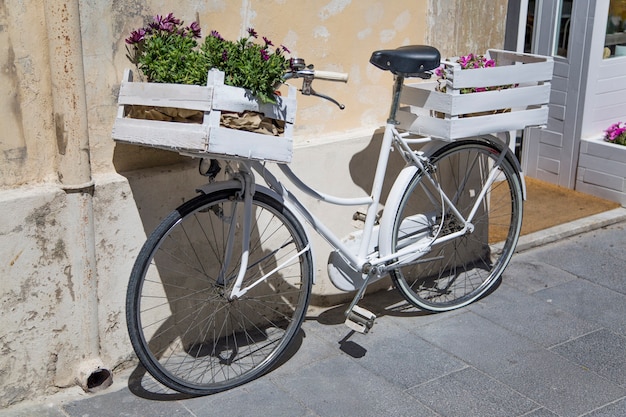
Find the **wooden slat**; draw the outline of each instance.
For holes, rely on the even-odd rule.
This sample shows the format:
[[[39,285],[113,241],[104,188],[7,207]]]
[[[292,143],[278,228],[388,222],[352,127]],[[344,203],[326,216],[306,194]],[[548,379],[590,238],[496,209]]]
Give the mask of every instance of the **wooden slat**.
[[[544,106],[540,108],[489,115],[451,119],[443,119],[431,116],[428,112],[421,109],[415,109],[409,112],[405,107],[398,112],[399,127],[417,134],[432,136],[449,140],[453,140],[478,135],[519,130],[529,126],[538,126],[546,123],[548,112],[548,107]]]
[[[460,115],[469,113],[489,111],[511,108],[525,107],[550,103],[550,84],[529,86],[507,89],[499,91],[490,91],[456,95],[452,95],[431,90],[431,82],[404,86],[401,102],[452,115]]]
[[[185,155],[212,156],[218,155],[237,158],[248,158],[286,163],[291,161],[293,145],[293,124],[296,112],[296,88],[290,87],[288,97],[279,97],[277,105],[260,103],[255,99],[249,98],[249,93],[241,88],[230,87],[223,84],[224,74],[215,70],[208,72],[208,86],[147,83],[132,83],[132,71],[126,70],[120,88],[118,114],[113,127],[112,136],[117,141],[175,151]],[[226,111],[241,112],[246,110],[257,111],[272,119],[284,120],[286,123],[284,135],[280,137],[220,127],[220,115],[222,110]],[[180,123],[128,118],[124,117],[126,105],[138,105],[175,108],[204,111],[203,124]]]
[[[209,135],[209,131],[208,126],[197,124],[179,123],[123,118],[117,118],[114,124],[112,134],[113,139],[123,142],[156,147],[166,148],[170,148],[174,150],[182,149],[202,151],[206,151],[206,145]]]
[[[212,153],[229,155],[249,159],[265,160],[279,162],[290,162],[292,157],[292,140],[287,138],[260,134],[224,128],[211,129],[207,152]]]
[[[533,82],[550,81],[552,77],[553,65],[551,61],[531,64],[515,65],[478,69],[456,70],[451,78],[453,88],[459,88],[483,87]]]
[[[211,86],[182,85],[174,84],[143,83],[139,82],[123,82],[120,87],[118,103],[124,105],[138,105],[162,107],[167,107],[205,111],[210,111],[211,107],[213,90]]]

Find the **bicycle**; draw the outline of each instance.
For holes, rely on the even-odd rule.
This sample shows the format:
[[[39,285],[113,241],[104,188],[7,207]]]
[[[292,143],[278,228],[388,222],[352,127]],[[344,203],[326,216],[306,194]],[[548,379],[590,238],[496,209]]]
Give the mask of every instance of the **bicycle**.
[[[315,273],[306,223],[332,245],[335,264],[331,279],[340,290],[357,292],[346,311],[346,324],[355,331],[366,333],[374,323],[374,314],[357,305],[368,285],[388,275],[408,302],[426,311],[441,312],[466,306],[486,294],[497,283],[514,252],[521,228],[524,182],[517,159],[506,144],[490,135],[445,142],[399,130],[396,118],[405,78],[426,77],[441,64],[438,50],[427,46],[411,46],[374,52],[369,62],[395,75],[390,113],[385,128],[370,197],[344,198],[324,194],[303,183],[285,163],[277,165],[288,181],[305,193],[332,204],[368,207],[358,245],[349,245],[331,231],[259,161],[242,159],[226,162],[224,181],[214,181],[220,168],[216,161],[203,161],[203,173],[211,179],[195,196],[168,215],[146,240],[132,270],[127,295],[127,321],[131,341],[139,359],[149,373],[166,386],[182,393],[201,395],[215,393],[249,382],[270,370],[289,346],[304,320]],[[315,72],[298,59],[287,78],[304,80],[302,91],[338,102],[311,89],[314,78],[341,80],[343,74]],[[381,189],[392,147],[407,163],[393,184],[379,221]]]

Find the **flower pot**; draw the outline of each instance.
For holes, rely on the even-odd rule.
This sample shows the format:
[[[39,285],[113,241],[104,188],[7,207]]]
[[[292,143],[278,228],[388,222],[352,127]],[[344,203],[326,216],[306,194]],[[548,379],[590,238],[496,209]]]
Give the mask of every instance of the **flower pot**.
[[[622,206],[626,206],[626,146],[605,142],[601,136],[589,139],[582,139],[581,142],[576,184],[576,189],[583,192],[614,201],[619,202]]]
[[[224,159],[251,159],[287,163],[291,162],[293,145],[293,126],[296,110],[296,88],[290,87],[287,97],[277,97],[277,104],[263,103],[256,99],[245,89],[224,85],[224,73],[216,70],[209,71],[207,86],[132,82],[132,71],[126,69],[118,97],[119,111],[113,127],[112,136],[115,141],[159,148],[178,152],[182,154],[201,157],[214,157]],[[284,126],[282,136],[274,136],[254,131],[248,131],[230,128],[221,123],[222,115],[227,112],[241,113],[252,112],[264,115],[261,122],[269,120],[272,125]],[[157,108],[157,120],[147,120],[133,115],[133,106],[144,106],[152,109]],[[179,116],[194,114],[198,122],[198,114],[202,114],[201,123],[180,123]],[[229,124],[240,124],[231,119]]]
[[[486,55],[497,62],[497,67],[462,70],[460,65],[453,60],[443,62],[449,74],[445,92],[437,91],[437,81],[406,84],[401,99],[404,105],[399,112],[398,119],[401,128],[417,134],[431,136],[447,140],[522,129],[528,126],[540,126],[547,122],[550,93],[550,83],[553,71],[553,61],[550,57],[496,50],[489,50]],[[515,88],[461,94],[461,90],[478,89],[502,85],[516,85]]]

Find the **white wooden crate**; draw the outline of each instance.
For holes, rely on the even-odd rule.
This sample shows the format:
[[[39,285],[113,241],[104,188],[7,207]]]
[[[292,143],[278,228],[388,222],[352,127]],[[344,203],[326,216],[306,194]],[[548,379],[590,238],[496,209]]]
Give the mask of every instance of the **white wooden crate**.
[[[447,73],[447,85],[446,92],[435,91],[437,81],[406,84],[401,97],[402,106],[397,117],[401,128],[418,134],[450,140],[474,136],[522,129],[528,126],[539,126],[547,123],[553,65],[553,59],[549,57],[498,50],[488,50],[485,56],[496,61],[496,67],[462,70],[456,58],[442,62]],[[489,87],[515,84],[517,87],[493,91],[487,91],[461,94],[461,89],[476,87]],[[497,112],[506,109],[507,112]]]
[[[159,148],[203,157],[210,156],[224,159],[239,158],[273,161],[283,163],[291,162],[293,147],[293,127],[296,111],[296,89],[290,86],[287,97],[277,97],[277,104],[261,103],[245,89],[224,85],[224,73],[216,70],[209,71],[207,86],[134,82],[132,71],[127,69],[120,87],[118,101],[119,107],[117,116],[113,127],[112,136],[116,141]],[[284,121],[285,127],[282,137],[233,129],[220,126],[221,111],[239,112],[248,111],[260,112],[269,118]],[[171,122],[130,118],[126,107],[131,105],[137,105],[196,110],[204,113],[202,124]]]

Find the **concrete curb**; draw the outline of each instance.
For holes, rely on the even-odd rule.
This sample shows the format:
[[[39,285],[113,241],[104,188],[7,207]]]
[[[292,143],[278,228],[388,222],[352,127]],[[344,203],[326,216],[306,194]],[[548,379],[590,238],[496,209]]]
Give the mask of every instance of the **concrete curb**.
[[[626,208],[622,207],[611,210],[553,227],[520,237],[516,250],[516,252],[522,252],[540,246],[567,238],[576,235],[611,225],[622,221],[626,221]]]

